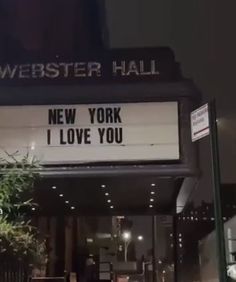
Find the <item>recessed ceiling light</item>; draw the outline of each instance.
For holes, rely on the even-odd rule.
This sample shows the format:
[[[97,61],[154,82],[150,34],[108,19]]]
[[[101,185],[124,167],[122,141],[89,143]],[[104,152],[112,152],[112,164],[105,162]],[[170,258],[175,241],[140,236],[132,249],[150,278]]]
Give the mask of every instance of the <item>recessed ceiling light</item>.
[[[56,188],[56,186],[52,186],[52,189],[55,190]]]
[[[64,202],[67,204],[69,204],[69,201],[67,200]]]
[[[59,197],[63,197],[64,195],[63,194],[59,194]]]
[[[102,183],[101,188],[105,188],[106,186],[107,185],[103,184]]]
[[[76,208],[73,206],[71,206],[71,210],[74,210]]]
[[[150,203],[149,208],[153,208],[153,204],[152,206]]]
[[[105,196],[109,196],[109,193],[105,193]]]
[[[154,199],[152,198],[151,197],[150,202],[154,202]]]
[[[115,207],[113,205],[109,207],[112,209]]]
[[[150,194],[153,195],[156,193],[153,191],[151,191]]]
[[[154,187],[157,185],[154,183],[152,183],[151,186]]]
[[[34,211],[37,209],[34,207],[32,207],[31,210]]]
[[[111,203],[111,200],[109,199],[106,201],[109,203]]]

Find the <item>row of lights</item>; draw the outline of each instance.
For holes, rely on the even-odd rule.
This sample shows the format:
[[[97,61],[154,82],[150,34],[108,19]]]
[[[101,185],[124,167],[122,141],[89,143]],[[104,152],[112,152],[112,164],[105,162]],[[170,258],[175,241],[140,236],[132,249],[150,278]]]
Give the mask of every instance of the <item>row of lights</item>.
[[[155,198],[154,200],[155,191],[152,190],[150,193],[150,201],[149,208],[153,208],[154,206]],[[110,209],[114,209],[114,205],[112,205],[112,202],[110,198],[106,198],[108,199],[106,200],[109,205],[110,203]],[[101,188],[105,189],[107,185],[103,184],[102,183]],[[59,195],[60,198],[63,198],[65,194],[61,193]],[[108,197],[111,195],[107,192],[105,192],[105,196]],[[157,184],[153,183],[152,182],[151,187],[156,187],[156,185]],[[56,186],[52,186],[52,189],[55,190],[58,188]],[[69,201],[67,200],[65,200],[65,204],[69,205]],[[73,206],[71,206],[70,209],[73,210],[76,208]],[[33,206],[32,211],[34,211],[37,209],[34,207]]]
[[[153,189],[150,193],[150,200],[149,198],[150,203],[149,204],[149,208],[153,208],[154,206],[155,198],[154,200],[155,192]],[[151,187],[156,187],[156,185],[157,184],[153,183],[152,182]]]
[[[192,221],[196,220],[194,221],[198,221],[202,220],[205,221],[210,220],[208,221],[213,221],[216,219],[213,217],[196,217],[190,216],[192,217],[179,217],[179,221],[180,220],[182,219],[183,221],[187,220]],[[223,217],[223,220],[226,221],[227,219],[227,217]]]
[[[63,198],[64,196],[63,192],[62,194],[61,192],[59,195],[60,198]],[[69,203],[69,200],[65,200],[65,204],[68,205],[69,205],[70,201]],[[75,210],[75,206],[71,206],[70,208],[71,210]],[[55,190],[58,188],[56,186],[52,186],[52,189]]]
[[[154,190],[153,189],[150,193],[150,197],[149,202],[150,200],[149,207],[149,208],[153,208],[154,206],[155,199],[154,198],[155,194],[156,194]],[[107,203],[110,204],[110,209],[114,209],[114,206],[111,204],[112,202],[110,198],[108,200],[107,198]],[[107,187],[105,186],[107,185],[103,184],[102,183],[101,188],[105,189]],[[111,195],[107,192],[105,192],[105,196],[108,197]],[[156,187],[156,185],[157,184],[153,183],[152,182],[151,187]]]
[[[114,204],[113,206],[112,202],[110,198],[110,194],[107,192],[105,192],[105,197],[108,197],[106,201],[107,201],[107,202],[110,206],[109,205],[110,209],[114,209]],[[105,183],[104,185],[103,183],[101,186],[102,189],[105,189],[106,187]]]

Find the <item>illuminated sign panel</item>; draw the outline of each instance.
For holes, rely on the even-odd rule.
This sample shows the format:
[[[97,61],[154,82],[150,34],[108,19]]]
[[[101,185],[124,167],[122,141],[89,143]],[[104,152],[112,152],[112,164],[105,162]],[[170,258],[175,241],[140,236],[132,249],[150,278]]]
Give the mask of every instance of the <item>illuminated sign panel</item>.
[[[106,162],[156,161],[169,160],[179,160],[178,107],[177,102],[149,102],[147,103],[96,104],[74,105],[20,106],[0,107],[0,137],[1,157],[6,158],[5,152],[13,154],[16,150],[21,157],[27,153],[35,156],[40,160],[42,164],[70,164]]]

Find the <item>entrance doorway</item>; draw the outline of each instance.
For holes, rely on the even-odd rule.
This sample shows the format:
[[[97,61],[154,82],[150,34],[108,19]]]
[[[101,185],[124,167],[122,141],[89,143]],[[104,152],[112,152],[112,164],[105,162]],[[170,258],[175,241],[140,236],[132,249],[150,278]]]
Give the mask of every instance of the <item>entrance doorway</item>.
[[[33,222],[39,229],[41,236],[45,238],[47,247],[48,261],[44,275],[53,276],[63,276],[65,271],[73,282],[82,281],[86,282],[102,280],[107,281],[153,281],[153,267],[155,267],[159,281],[174,281],[174,242],[173,217],[175,213],[176,200],[182,181],[169,177],[162,178],[152,177],[123,177],[88,177],[44,178],[36,183],[34,198],[38,205],[32,211]],[[156,223],[156,230],[154,230],[153,218]]]

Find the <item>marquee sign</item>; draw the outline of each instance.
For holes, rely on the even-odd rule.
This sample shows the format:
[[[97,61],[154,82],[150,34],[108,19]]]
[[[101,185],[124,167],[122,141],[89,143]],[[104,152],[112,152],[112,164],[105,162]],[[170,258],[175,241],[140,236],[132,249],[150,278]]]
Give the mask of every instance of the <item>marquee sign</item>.
[[[0,85],[27,84],[33,84],[75,83],[88,83],[111,82],[139,81],[151,80],[158,81],[170,81],[178,79],[179,75],[177,64],[174,58],[173,52],[167,48],[142,48],[140,49],[127,49],[113,50],[87,55],[82,55],[78,58],[62,58],[58,56],[42,60],[35,58],[24,58],[24,61],[12,62],[10,61],[0,62]]]
[[[19,156],[23,156],[27,153],[38,158],[42,164],[77,164],[82,163],[152,161],[175,160],[179,160],[178,111],[178,106],[177,102],[150,102],[146,103],[97,104],[72,105],[22,106],[6,106],[0,107],[0,156],[6,158],[6,152],[10,154],[18,151]]]
[[[62,61],[60,62],[34,63],[16,64],[5,64],[0,66],[0,79],[43,79],[47,78],[52,80],[60,77],[67,78],[69,77],[74,78],[97,78],[102,77],[104,71],[103,67],[102,62],[98,61],[86,61],[66,62]],[[112,60],[110,63],[111,75],[114,77],[128,77],[133,75],[140,76],[159,76],[160,73],[157,60],[151,59],[146,61],[142,60],[120,60],[122,61]]]

